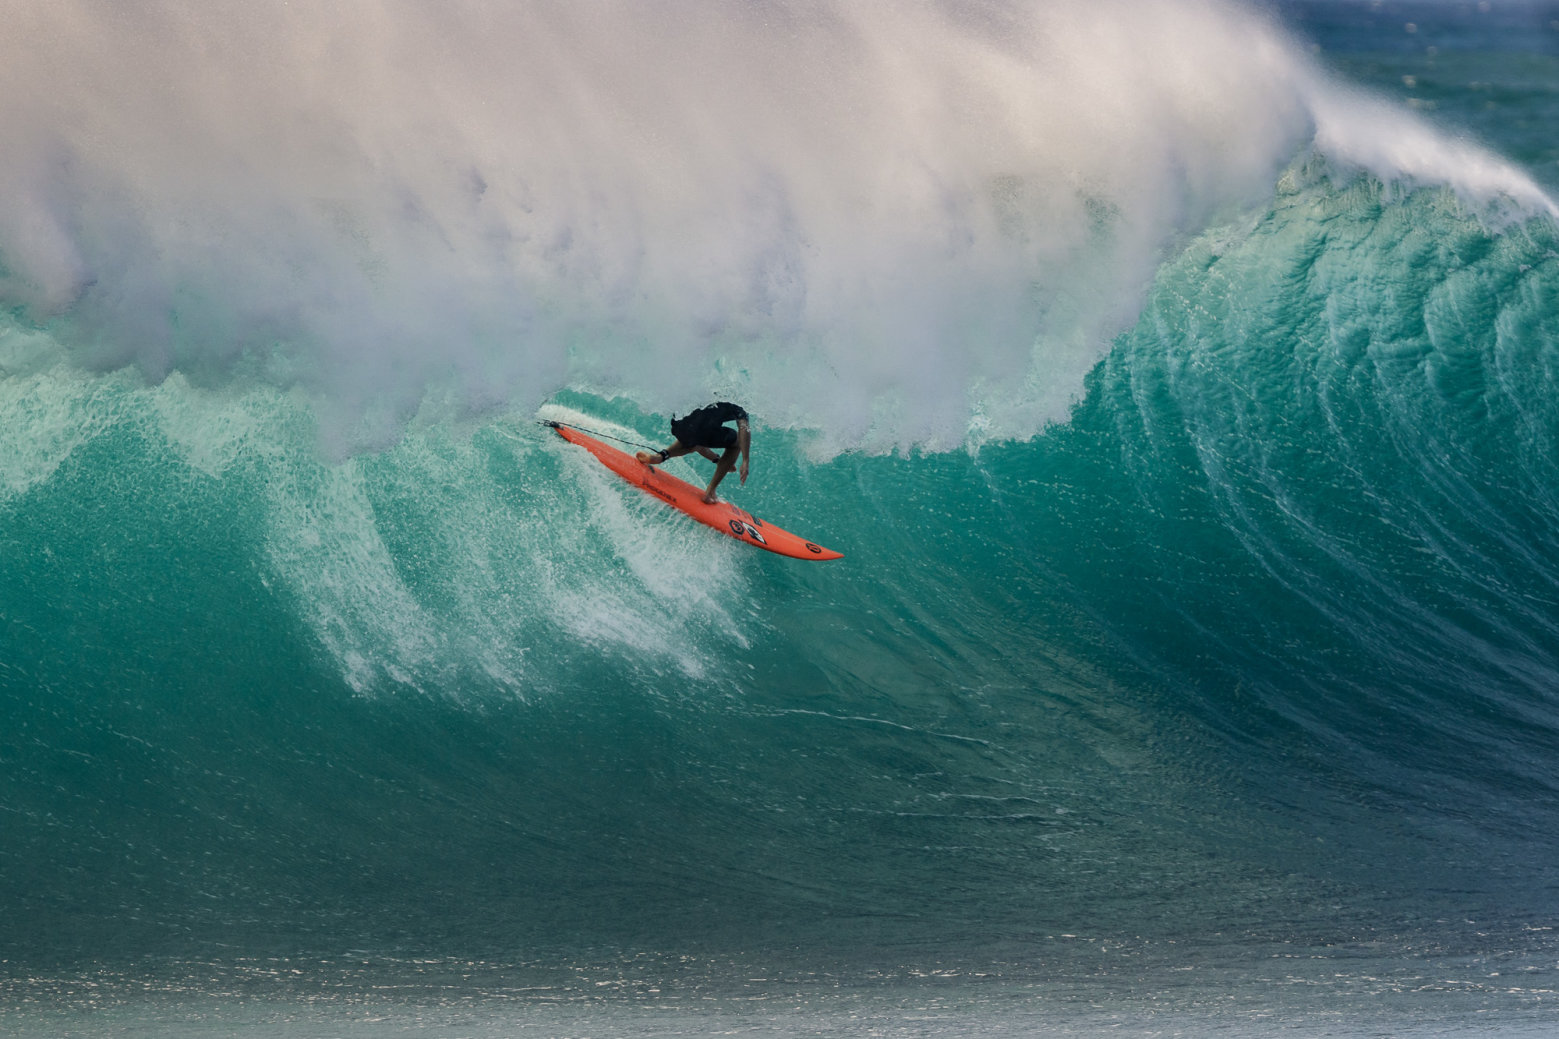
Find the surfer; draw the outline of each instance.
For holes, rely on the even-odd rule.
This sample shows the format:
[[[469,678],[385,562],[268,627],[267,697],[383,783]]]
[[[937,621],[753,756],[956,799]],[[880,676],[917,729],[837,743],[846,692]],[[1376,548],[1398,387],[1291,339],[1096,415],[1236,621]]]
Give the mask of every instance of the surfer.
[[[747,411],[735,404],[722,401],[696,410],[680,418],[673,417],[670,427],[675,439],[669,447],[660,451],[640,451],[635,455],[638,461],[647,465],[658,465],[670,458],[677,457],[696,451],[717,465],[703,497],[704,503],[713,504],[717,502],[716,489],[725,476],[736,466],[738,452],[740,457],[740,480],[744,485],[749,473],[750,435]],[[735,431],[725,424],[734,420],[736,424]],[[720,455],[715,454],[716,448],[723,449]]]

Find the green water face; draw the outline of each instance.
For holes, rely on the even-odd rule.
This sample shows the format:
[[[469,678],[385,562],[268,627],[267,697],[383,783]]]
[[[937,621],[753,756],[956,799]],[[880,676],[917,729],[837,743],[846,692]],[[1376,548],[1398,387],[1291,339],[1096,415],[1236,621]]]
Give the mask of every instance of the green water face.
[[[5,672],[8,942],[25,958],[134,957],[150,950],[378,948],[509,954],[542,946],[827,947],[848,958],[935,940],[973,959],[1064,932],[1177,941],[1234,933],[1302,942],[1433,931],[1453,908],[1480,926],[1520,927],[1543,885],[1554,785],[1543,748],[1553,726],[1546,593],[1554,576],[1533,560],[1554,527],[1540,402],[1551,379],[1549,231],[1489,234],[1439,194],[1389,202],[1367,182],[1336,189],[1301,169],[1266,220],[1204,237],[1161,274],[1142,320],[1095,373],[1071,422],[1027,443],[990,444],[977,453],[809,460],[806,434],[761,428],[744,506],[846,551],[837,567],[773,559],[701,529],[628,487],[524,416],[415,428],[388,450],[333,462],[321,455],[309,405],[271,390],[224,392],[51,370],[9,382]],[[577,392],[555,402],[650,442],[666,418]]]

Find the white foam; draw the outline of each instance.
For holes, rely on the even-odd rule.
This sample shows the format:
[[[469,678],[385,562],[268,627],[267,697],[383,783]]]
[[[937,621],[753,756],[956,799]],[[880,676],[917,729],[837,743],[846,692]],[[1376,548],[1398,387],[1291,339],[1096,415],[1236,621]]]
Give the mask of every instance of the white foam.
[[[0,451],[0,501],[23,495],[31,488],[48,480],[74,452],[122,418],[121,396],[130,390],[122,381],[84,380],[63,366],[59,365],[0,377],[0,424],[7,432],[4,451]]]
[[[1149,277],[1181,237],[1267,197],[1280,168],[1312,141],[1345,164],[1553,212],[1551,203],[1507,164],[1392,107],[1339,91],[1265,18],[1218,0],[1060,0],[1056,3],[804,0],[720,4],[602,0],[517,4],[347,5],[56,0],[8,9],[0,63],[0,304],[53,324],[74,358],[99,366],[137,365],[155,379],[185,369],[210,382],[236,371],[314,392],[334,456],[394,440],[431,391],[470,411],[532,407],[564,385],[626,395],[663,414],[710,395],[742,398],[770,424],[826,430],[814,450],[946,448],[977,438],[1025,436],[1062,417],[1112,335],[1133,320]]]
[[[1424,185],[1443,185],[1451,188],[1479,215],[1504,210],[1508,216],[1559,216],[1559,205],[1528,175],[1485,147],[1436,127],[1394,103],[1313,75],[1301,79],[1305,98],[1316,124],[1315,141],[1317,149],[1331,159],[1363,168],[1386,183],[1407,188]]]
[[[289,465],[274,468],[267,474],[268,512],[268,548],[271,566],[293,593],[304,620],[343,668],[343,677],[361,693],[381,688],[385,679],[413,686],[440,662],[437,655],[448,634],[407,586],[380,532],[359,461],[326,466],[306,456]]]

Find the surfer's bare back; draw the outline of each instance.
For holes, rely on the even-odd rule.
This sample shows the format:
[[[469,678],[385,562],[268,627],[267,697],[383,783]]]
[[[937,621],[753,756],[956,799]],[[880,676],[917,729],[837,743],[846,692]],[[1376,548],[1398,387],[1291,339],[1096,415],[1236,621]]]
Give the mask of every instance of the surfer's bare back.
[[[661,451],[639,451],[636,455],[637,461],[649,465],[658,465],[670,458],[682,456],[695,451],[717,464],[715,471],[704,493],[703,502],[710,504],[717,503],[716,489],[725,476],[736,466],[738,452],[740,457],[740,480],[744,485],[749,473],[750,449],[750,431],[747,412],[738,405],[728,402],[719,402],[696,410],[681,418],[673,417],[669,427],[675,438],[671,445]],[[736,421],[736,429],[731,429],[726,423]],[[716,448],[723,449],[721,454],[715,455]]]

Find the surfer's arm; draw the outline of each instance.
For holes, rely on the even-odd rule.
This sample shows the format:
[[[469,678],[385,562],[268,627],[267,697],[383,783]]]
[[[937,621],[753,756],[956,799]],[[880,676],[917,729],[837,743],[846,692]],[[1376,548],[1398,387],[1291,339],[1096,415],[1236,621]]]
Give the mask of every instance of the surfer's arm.
[[[739,471],[740,481],[744,485],[749,473],[750,443],[750,431],[747,419],[743,416],[737,423],[737,436],[740,455],[740,466]]]

